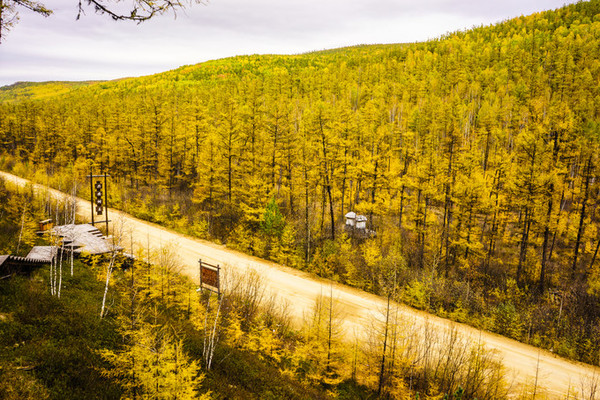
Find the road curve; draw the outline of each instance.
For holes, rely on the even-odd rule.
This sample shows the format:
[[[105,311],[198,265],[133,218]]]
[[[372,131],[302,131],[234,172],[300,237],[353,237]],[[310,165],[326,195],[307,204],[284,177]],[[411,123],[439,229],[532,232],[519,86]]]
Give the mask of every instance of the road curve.
[[[349,335],[361,335],[374,319],[381,317],[381,312],[386,306],[385,300],[377,296],[333,282],[315,277],[307,273],[247,255],[207,241],[191,238],[155,224],[144,221],[117,210],[109,209],[109,216],[113,222],[122,221],[126,237],[132,237],[134,247],[141,246],[155,249],[170,243],[175,245],[184,267],[184,273],[198,280],[198,259],[223,266],[224,273],[231,269],[244,273],[251,269],[258,271],[265,281],[266,287],[280,299],[288,303],[291,316],[299,320],[310,310],[319,295],[331,293],[344,311],[344,331]],[[453,322],[400,304],[398,309],[403,318],[411,324],[411,329],[417,330],[426,325],[441,335],[452,328],[457,329],[468,340],[481,343],[498,354],[507,369],[507,378],[513,385],[513,391],[520,391],[523,385],[530,385],[537,377],[539,398],[559,399],[570,398],[576,393],[583,395],[584,387],[590,387],[590,380],[600,381],[600,368],[564,359],[551,353],[496,334],[478,330],[470,326]],[[0,178],[19,186],[31,184],[28,180],[0,171]],[[90,202],[78,199],[78,214],[85,219],[90,217]],[[57,198],[64,197],[63,193],[34,184],[35,191],[44,191]]]

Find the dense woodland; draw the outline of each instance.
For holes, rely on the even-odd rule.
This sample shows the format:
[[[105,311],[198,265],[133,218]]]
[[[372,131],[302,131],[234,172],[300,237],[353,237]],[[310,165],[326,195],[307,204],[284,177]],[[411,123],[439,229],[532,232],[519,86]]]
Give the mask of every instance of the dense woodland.
[[[110,203],[140,217],[265,258],[380,294],[390,294],[416,307],[500,333],[596,365],[600,360],[600,229],[598,201],[600,166],[600,1],[595,0],[456,33],[423,43],[356,47],[290,56],[242,56],[189,66],[147,77],[75,86],[50,97],[44,85],[18,86],[19,93],[5,93],[0,108],[0,167],[63,189],[78,185],[81,195],[88,196],[87,174],[102,167],[112,175]],[[343,216],[350,210],[366,215],[374,235],[366,237],[345,231]]]
[[[365,342],[348,342],[342,327],[344,308],[325,293],[317,299],[303,320],[292,323],[286,303],[267,294],[260,273],[255,272],[241,276],[224,274],[225,288],[219,296],[206,290],[198,294],[196,284],[180,274],[181,264],[174,247],[138,248],[135,262],[123,263],[124,259],[116,253],[99,256],[83,256],[69,266],[68,254],[52,267],[44,267],[27,276],[5,276],[0,279],[0,398],[7,400],[42,399],[329,399],[411,399],[494,400],[505,399],[511,384],[504,376],[506,370],[493,351],[460,337],[456,329],[440,332],[426,324],[422,330],[407,329],[412,324],[401,317],[397,305],[388,303],[384,318],[374,317],[365,328]],[[32,190],[8,190],[0,181],[0,252],[26,254],[33,244],[48,244],[49,236],[37,237],[35,219],[51,215],[58,222],[68,217],[69,202],[58,204],[34,196]],[[511,390],[519,399],[528,399],[541,389],[532,381]],[[582,386],[582,400],[592,386]],[[439,343],[445,349],[438,354],[433,343]],[[54,290],[59,275],[62,289]],[[116,229],[115,240],[120,240]]]

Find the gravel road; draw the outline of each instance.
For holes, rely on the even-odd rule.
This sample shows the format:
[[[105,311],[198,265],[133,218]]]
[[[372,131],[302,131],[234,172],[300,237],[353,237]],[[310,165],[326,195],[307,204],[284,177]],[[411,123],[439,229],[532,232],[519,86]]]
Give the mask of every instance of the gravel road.
[[[182,272],[198,280],[198,258],[222,266],[224,272],[235,270],[245,274],[250,269],[256,270],[264,279],[267,289],[278,296],[277,298],[288,303],[291,315],[298,321],[310,310],[318,296],[332,294],[343,310],[344,320],[344,330],[349,338],[353,336],[361,337],[374,318],[382,318],[382,311],[386,306],[385,299],[293,269],[282,266],[226,248],[226,247],[180,234],[155,224],[146,222],[111,208],[109,214],[112,222],[122,221],[126,237],[133,237],[134,247],[149,245],[155,249],[167,244],[176,245],[184,268]],[[483,343],[488,349],[492,349],[502,360],[507,369],[506,378],[511,382],[514,394],[521,391],[525,385],[530,385],[535,381],[537,372],[538,398],[563,399],[594,399],[589,389],[595,380],[598,387],[596,398],[600,395],[600,369],[592,366],[567,360],[546,351],[491,333],[478,330],[466,325],[453,322],[400,304],[397,309],[412,331],[418,331],[427,327],[441,336],[450,329],[457,329],[466,339],[476,343]],[[78,198],[78,211],[83,218],[90,218],[90,203]],[[26,185],[29,181],[0,171],[0,177],[20,186]],[[35,184],[36,191],[47,191],[58,198],[64,194]]]

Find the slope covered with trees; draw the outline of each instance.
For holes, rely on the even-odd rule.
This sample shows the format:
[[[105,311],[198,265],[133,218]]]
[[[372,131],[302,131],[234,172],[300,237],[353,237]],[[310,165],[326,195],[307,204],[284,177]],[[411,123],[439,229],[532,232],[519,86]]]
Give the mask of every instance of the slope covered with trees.
[[[400,45],[363,46],[291,56],[245,56],[207,62],[148,77],[94,84],[59,96],[0,103],[1,167],[60,187],[76,176],[83,186],[91,164],[105,167],[113,175],[112,203],[129,212],[191,234],[224,242],[231,247],[381,294],[394,294],[412,305],[479,326],[597,365],[600,352],[600,271],[597,258],[600,241],[598,199],[600,164],[600,90],[600,1],[594,0],[463,32],[455,32],[430,42]],[[367,216],[375,237],[356,237],[343,229],[343,217],[350,209]]]
[[[0,87],[0,102],[11,102],[15,101],[39,99],[47,97],[54,97],[58,95],[67,93],[80,87],[84,87],[98,82],[100,81],[66,82],[57,81],[53,82],[43,82],[39,83],[33,82],[17,82],[11,85]]]
[[[349,343],[343,336],[344,306],[329,294],[317,297],[301,322],[292,324],[289,304],[269,294],[262,276],[256,271],[241,276],[228,269],[222,276],[224,286],[219,297],[206,291],[198,293],[196,284],[179,274],[181,264],[177,247],[167,245],[159,248],[137,247],[136,260],[122,264],[123,259],[113,254],[83,256],[71,265],[71,274],[62,265],[67,257],[58,257],[54,268],[42,267],[28,276],[8,275],[0,278],[0,397],[4,400],[31,399],[318,399],[396,398],[400,399],[437,398],[499,400],[506,399],[510,384],[502,375],[507,371],[494,352],[480,343],[472,343],[461,337],[457,328],[439,332],[428,326],[423,328],[423,335],[407,329],[410,324],[395,304],[388,303],[385,319],[372,317],[363,343]],[[61,220],[69,202],[66,198],[57,203],[48,196],[34,196],[34,190],[19,191],[0,182],[0,213],[5,230],[0,231],[1,245],[8,251],[28,252],[32,244],[25,239],[38,229],[23,222],[23,217],[51,217]],[[536,387],[526,383],[511,391],[525,400]],[[57,269],[61,271],[62,292],[53,288]],[[436,343],[447,349],[439,356],[434,349]],[[114,231],[117,244],[124,230]],[[52,241],[48,234],[39,241]]]

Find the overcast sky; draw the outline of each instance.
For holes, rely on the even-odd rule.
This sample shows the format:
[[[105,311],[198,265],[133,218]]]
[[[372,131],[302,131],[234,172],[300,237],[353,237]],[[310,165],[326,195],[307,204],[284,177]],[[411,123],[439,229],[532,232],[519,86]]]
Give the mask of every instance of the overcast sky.
[[[139,25],[131,22],[115,22],[108,17],[95,14],[91,7],[77,22],[77,0],[45,1],[46,6],[55,11],[48,19],[27,11],[20,11],[20,22],[9,32],[0,45],[0,86],[22,81],[73,80],[101,80],[152,74],[203,61],[237,55],[274,53],[281,54],[292,54],[359,44],[416,42],[437,37],[445,33],[478,25],[486,25],[533,12],[561,7],[572,0],[290,0],[214,0],[202,5],[193,5],[173,18],[173,14],[160,16]]]

